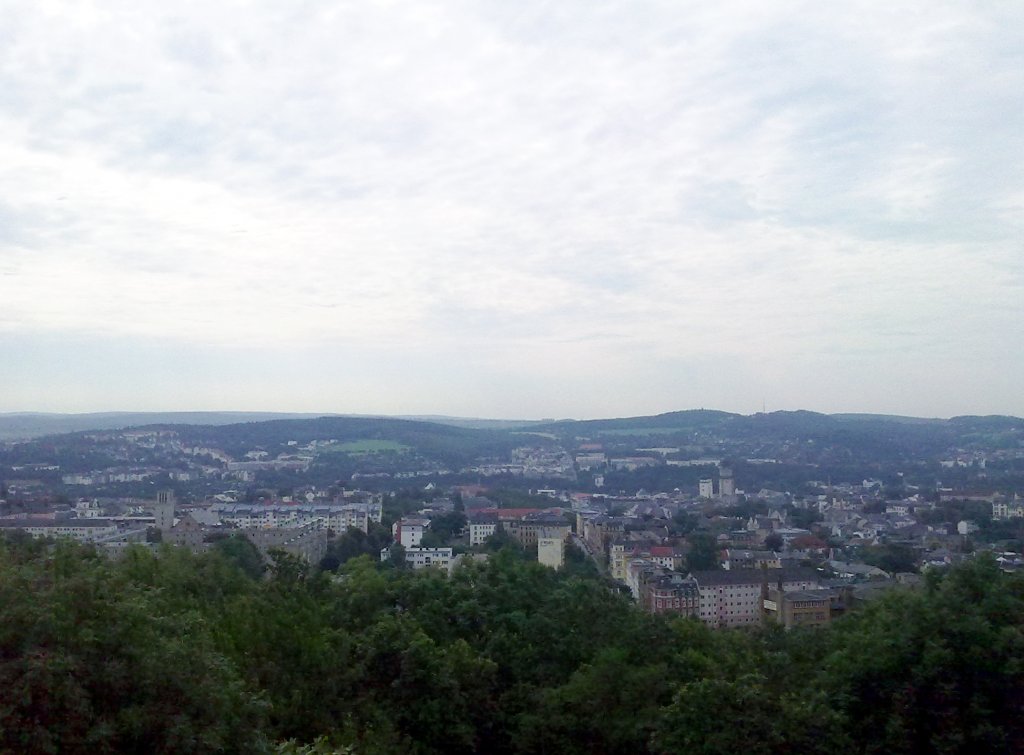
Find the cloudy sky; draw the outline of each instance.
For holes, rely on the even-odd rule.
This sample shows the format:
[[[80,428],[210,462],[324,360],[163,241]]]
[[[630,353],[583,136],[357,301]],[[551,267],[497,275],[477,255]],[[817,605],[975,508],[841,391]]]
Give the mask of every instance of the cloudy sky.
[[[523,418],[620,416],[682,409],[864,411],[936,416],[1024,412],[1024,2],[879,2],[416,0],[305,2],[0,1],[0,412],[212,409],[437,414]]]

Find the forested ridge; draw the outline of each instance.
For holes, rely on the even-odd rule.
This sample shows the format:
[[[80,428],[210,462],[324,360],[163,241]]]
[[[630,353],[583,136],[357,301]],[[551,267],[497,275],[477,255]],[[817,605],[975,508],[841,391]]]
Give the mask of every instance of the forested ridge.
[[[197,557],[169,546],[156,554],[137,548],[115,562],[82,545],[19,540],[0,541],[0,750],[6,753],[79,752],[294,752],[314,741],[316,750],[367,753],[943,753],[1024,751],[1024,578],[1002,574],[991,560],[980,559],[943,575],[930,574],[923,589],[897,591],[820,631],[710,631],[695,620],[665,619],[643,613],[597,578],[553,572],[506,548],[486,563],[462,566],[451,576],[382,567],[361,556],[335,573],[317,571],[281,555],[263,578],[228,548]]]

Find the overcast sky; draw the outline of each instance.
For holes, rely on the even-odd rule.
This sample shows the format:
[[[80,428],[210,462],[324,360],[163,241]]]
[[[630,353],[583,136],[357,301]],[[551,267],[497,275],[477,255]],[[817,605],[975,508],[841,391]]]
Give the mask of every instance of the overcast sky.
[[[516,418],[621,416],[702,407],[744,412],[795,408],[940,416],[1024,410],[1024,2],[879,2],[418,0],[378,2],[0,1],[0,411],[253,410],[444,414]]]

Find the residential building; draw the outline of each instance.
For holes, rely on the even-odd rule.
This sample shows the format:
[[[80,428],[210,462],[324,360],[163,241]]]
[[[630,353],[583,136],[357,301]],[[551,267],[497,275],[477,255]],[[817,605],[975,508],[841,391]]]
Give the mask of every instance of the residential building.
[[[96,542],[116,535],[118,531],[116,525],[107,519],[93,518],[80,519],[70,518],[57,519],[46,517],[25,517],[0,520],[0,530],[22,529],[33,537],[71,538],[80,542]]]
[[[774,569],[780,569],[782,565],[779,554],[771,551],[763,551],[739,549],[726,549],[723,567],[728,570],[739,569],[759,569],[763,568]]]
[[[453,561],[453,549],[449,547],[438,548],[405,547],[405,561],[412,568],[416,570],[432,566],[449,569]],[[380,558],[382,562],[391,559],[391,548],[386,548],[381,551]]]
[[[816,627],[828,625],[831,621],[832,607],[836,594],[833,590],[823,589],[783,591],[775,587],[767,588],[763,603],[766,618],[781,624],[788,629],[795,627]]]
[[[1012,501],[995,501],[992,505],[992,513],[993,519],[1004,520],[1015,518],[1024,518],[1024,501],[1015,499]]]
[[[392,531],[395,541],[407,548],[419,547],[424,532],[428,529],[430,523],[428,519],[404,517],[392,524]]]
[[[380,523],[382,518],[382,507],[380,503],[349,502],[342,504],[252,504],[242,503],[222,504],[214,507],[223,522],[244,528],[255,527],[300,527],[314,525],[319,529],[329,529],[337,533],[342,533],[351,528],[367,532],[371,523]]]
[[[538,561],[543,565],[551,567],[555,569],[559,569],[564,565],[565,557],[565,537],[538,537]]]
[[[468,526],[469,532],[469,542],[470,546],[476,546],[481,545],[498,530],[498,518],[495,514],[474,513],[469,516]]]
[[[700,594],[696,582],[678,573],[662,573],[652,575],[641,588],[643,596],[642,602],[649,611],[656,614],[668,613],[689,616],[699,616]]]
[[[769,584],[781,585],[783,591],[816,589],[820,587],[820,577],[814,569],[741,569],[702,571],[690,573],[698,586],[700,597],[699,617],[710,627],[731,627],[756,625],[762,621],[763,609],[762,589]]]
[[[529,546],[537,543],[541,537],[550,538],[560,538],[564,540],[571,533],[571,527],[563,516],[557,517],[538,517],[534,519],[504,522],[503,528],[509,535],[523,545]]]

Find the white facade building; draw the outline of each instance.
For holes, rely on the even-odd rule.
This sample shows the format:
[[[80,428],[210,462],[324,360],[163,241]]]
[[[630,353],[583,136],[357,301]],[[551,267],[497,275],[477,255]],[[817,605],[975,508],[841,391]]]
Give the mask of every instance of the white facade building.
[[[382,518],[382,506],[378,503],[314,504],[236,504],[217,506],[221,521],[245,528],[266,527],[303,527],[312,525],[319,529],[329,529],[341,534],[351,528],[368,532],[370,523],[380,523]]]
[[[495,534],[498,527],[498,523],[496,519],[488,521],[482,520],[469,522],[469,542],[470,546],[483,545],[487,538]]]
[[[405,551],[405,562],[415,570],[432,566],[444,568],[447,572],[453,562],[453,549],[449,547],[441,548],[429,548],[407,547]],[[391,548],[386,548],[381,551],[380,557],[382,562],[391,559]]]
[[[392,532],[395,541],[407,548],[414,548],[419,546],[424,532],[429,526],[429,520],[425,519],[417,519],[406,517],[395,522],[392,526]]]
[[[538,537],[538,562],[543,565],[551,567],[555,569],[559,569],[564,565],[565,543],[564,538],[554,537]]]
[[[816,571],[809,569],[736,569],[730,570],[693,572],[692,576],[697,583],[699,591],[699,618],[711,627],[757,626],[762,620],[763,614],[762,589],[765,585],[778,588],[780,580],[783,592],[816,589],[820,587],[820,581]]]

